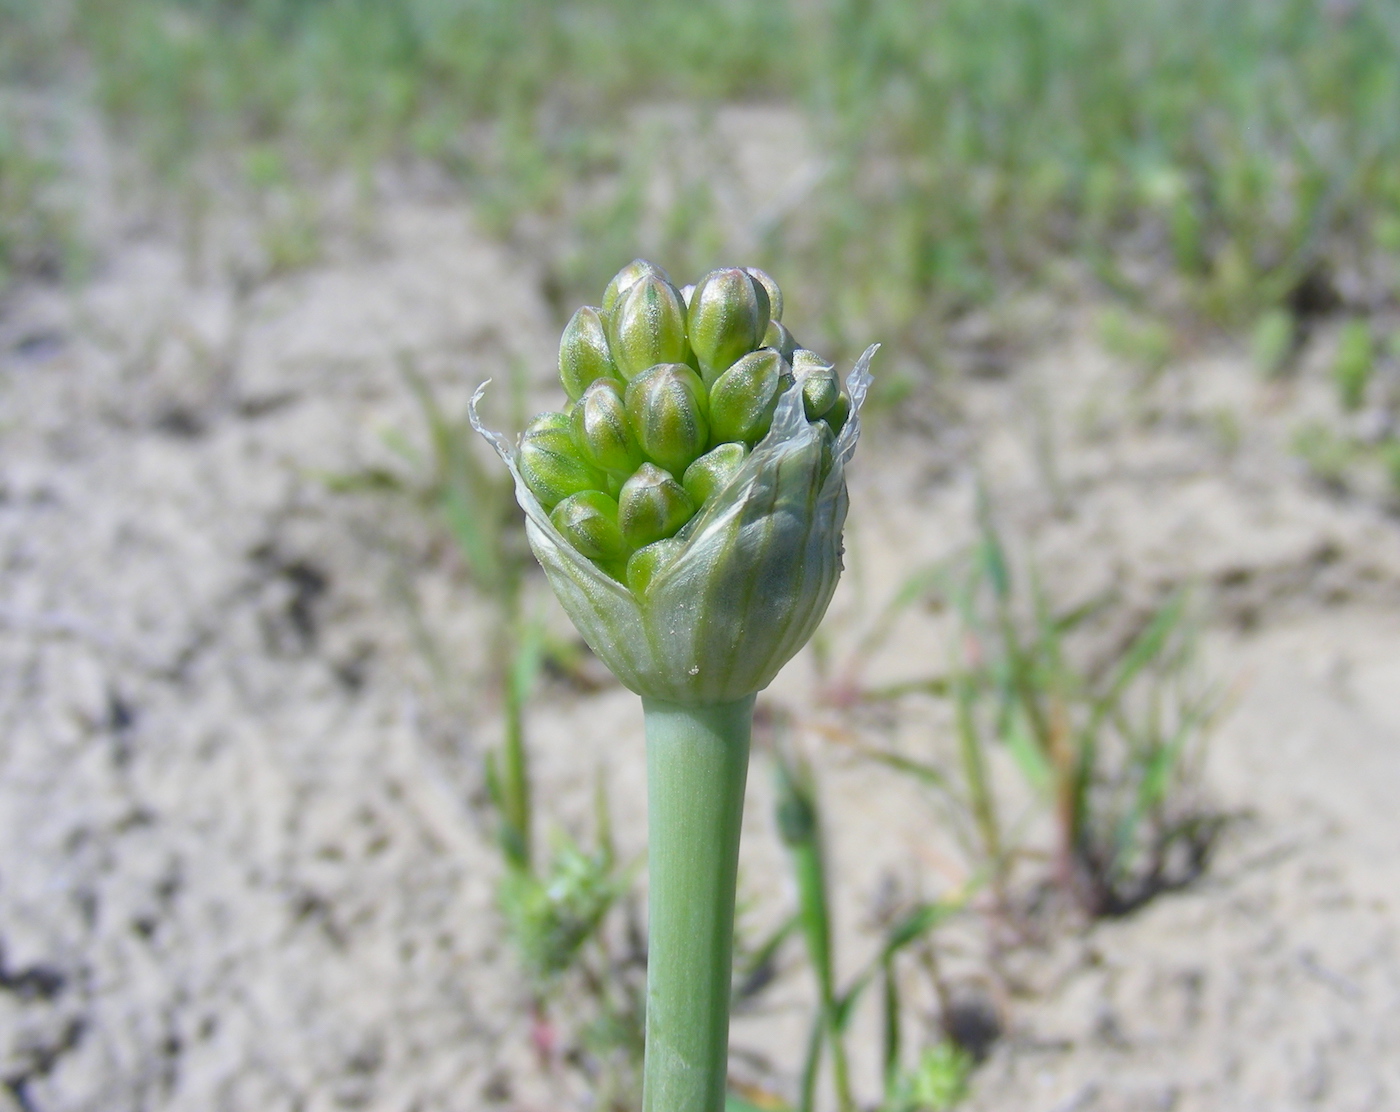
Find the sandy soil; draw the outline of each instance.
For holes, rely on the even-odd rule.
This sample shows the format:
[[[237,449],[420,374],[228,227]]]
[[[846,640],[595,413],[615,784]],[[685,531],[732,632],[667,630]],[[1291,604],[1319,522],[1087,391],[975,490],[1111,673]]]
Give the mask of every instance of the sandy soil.
[[[576,1082],[539,1075],[530,1052],[523,990],[494,905],[498,867],[480,787],[480,754],[498,738],[482,612],[445,544],[409,505],[329,494],[323,476],[391,462],[383,431],[422,432],[395,361],[408,353],[453,405],[514,358],[548,392],[556,331],[529,266],[480,234],[460,207],[408,200],[385,207],[375,246],[346,248],[309,270],[253,284],[190,267],[179,243],[149,229],[113,227],[92,278],[76,289],[19,288],[0,313],[0,1110],[519,1109],[584,1107]],[[860,618],[910,572],[966,542],[978,460],[1010,525],[1034,538],[1053,586],[1074,598],[1113,583],[1140,602],[1192,581],[1210,603],[1208,660],[1239,693],[1212,746],[1207,788],[1229,823],[1207,877],[1125,919],[1062,935],[1017,957],[1021,992],[1004,1003],[1005,1034],[978,1075],[972,1107],[1039,1111],[1400,1108],[1400,650],[1400,529],[1379,505],[1316,488],[1281,449],[1299,416],[1327,411],[1324,328],[1296,386],[1266,387],[1237,353],[1202,345],[1149,387],[1095,345],[1088,311],[1054,325],[1008,376],[972,378],[951,392],[961,416],[923,397],[876,418],[855,463],[849,570],[828,624],[837,658],[861,631]],[[839,729],[883,730],[909,744],[938,746],[938,718],[918,706],[882,721],[803,715],[803,743],[818,762],[835,850],[842,971],[854,970],[873,945],[868,912],[884,890],[935,891],[956,878],[937,822],[913,789],[822,740]],[[605,766],[623,852],[639,853],[645,820],[639,706],[616,686],[585,694],[555,684],[544,689],[530,724],[546,821],[585,830],[595,769]],[[770,1061],[769,1084],[789,1083],[800,1061],[806,981],[797,967],[734,1032],[745,1062]],[[789,898],[763,758],[753,774],[741,884],[770,922]],[[940,651],[932,616],[914,615],[864,667],[876,681],[935,671]],[[764,698],[791,709],[811,705],[816,675],[807,652]],[[855,1055],[860,1092],[875,1098],[874,1016],[860,1017]],[[448,687],[435,680],[425,641],[445,664]]]

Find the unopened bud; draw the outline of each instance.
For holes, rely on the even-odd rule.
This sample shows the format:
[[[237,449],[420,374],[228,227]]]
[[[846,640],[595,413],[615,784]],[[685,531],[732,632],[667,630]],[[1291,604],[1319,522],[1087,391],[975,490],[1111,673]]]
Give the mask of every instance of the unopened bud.
[[[588,461],[610,474],[626,476],[633,472],[644,460],[630,426],[621,385],[613,379],[600,379],[593,382],[576,402],[570,415],[574,439]]]
[[[610,314],[620,297],[643,277],[648,275],[657,276],[669,283],[669,276],[663,268],[646,260],[635,259],[617,273],[609,282],[605,289],[602,299],[602,308],[605,315]]]
[[[672,536],[694,515],[696,504],[670,473],[650,464],[644,464],[623,486],[619,500],[619,522],[623,536],[634,547],[639,548]]]
[[[699,281],[692,297],[689,321],[689,337],[706,383],[710,384],[739,358],[759,347],[766,332],[769,318],[768,294],[762,284],[740,268],[727,268],[710,272]]]
[[[582,491],[600,489],[604,484],[603,474],[584,459],[571,434],[569,417],[561,413],[544,413],[535,418],[522,434],[517,456],[519,470],[526,484],[545,508],[550,509],[569,496]]]
[[[770,321],[764,336],[762,346],[777,350],[786,359],[791,362],[795,353],[800,347],[796,339],[788,329],[781,322],[774,319]]]
[[[823,417],[833,434],[839,434],[844,427],[851,411],[851,399],[843,389],[839,394],[836,401]]]
[[[642,453],[655,464],[675,474],[681,474],[690,463],[706,450],[710,433],[704,384],[692,369],[681,363],[664,363],[648,369],[629,383],[625,393],[626,409],[632,429]]]
[[[793,375],[802,387],[805,415],[810,420],[815,420],[825,415],[836,402],[841,389],[834,367],[810,350],[798,349],[793,356],[792,363]]]
[[[559,369],[561,381],[570,400],[577,400],[591,383],[599,378],[621,378],[609,350],[604,322],[600,310],[589,305],[579,309],[570,320],[562,335],[559,352]]]
[[[568,413],[563,411],[545,411],[535,415],[528,423],[522,433],[522,437],[535,435],[545,431],[554,430],[568,431],[570,427],[570,418]]]
[[[668,280],[658,275],[644,275],[620,296],[609,317],[609,345],[615,362],[624,379],[629,380],[656,363],[684,363],[691,352],[687,342],[687,313],[679,292]]]
[[[748,452],[747,446],[740,442],[722,443],[696,460],[685,470],[681,484],[698,506],[702,506],[716,494],[724,489],[739,470]]]
[[[752,446],[769,431],[779,396],[791,379],[788,366],[777,352],[770,349],[760,349],[741,358],[715,380],[710,391],[710,420],[713,439],[720,442],[743,441]]]
[[[684,547],[683,541],[673,538],[655,542],[636,551],[628,560],[625,571],[625,583],[638,598],[645,595],[651,583],[659,573],[671,564]]]
[[[618,521],[618,502],[599,491],[584,491],[572,495],[560,502],[550,514],[550,519],[559,531],[582,556],[603,564],[617,563],[626,559],[633,550],[623,536]]]
[[[783,313],[783,298],[780,288],[774,279],[764,271],[755,267],[749,267],[744,270],[762,286],[768,296],[770,308],[770,319],[774,321],[781,321]]]

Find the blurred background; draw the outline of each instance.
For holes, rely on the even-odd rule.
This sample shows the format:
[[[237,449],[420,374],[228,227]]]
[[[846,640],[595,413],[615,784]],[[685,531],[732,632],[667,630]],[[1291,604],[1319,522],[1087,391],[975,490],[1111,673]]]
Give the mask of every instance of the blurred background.
[[[812,323],[843,349],[875,333],[912,357],[936,361],[951,322],[1029,289],[1110,300],[1140,312],[1167,340],[1180,329],[1255,328],[1269,357],[1317,313],[1375,309],[1393,292],[1387,265],[1400,247],[1395,16],[1387,5],[1352,2],[1168,3],[860,3],[509,3],[400,0],[379,4],[289,0],[44,4],[6,0],[3,44],[6,83],[2,257],[7,274],[80,268],[83,251],[69,195],[76,112],[110,131],[125,173],[162,192],[161,210],[194,241],[211,206],[246,208],[263,268],[311,266],[333,231],[349,225],[367,234],[374,206],[411,180],[470,204],[484,228],[533,260],[557,314],[596,292],[623,256],[654,255],[678,273],[697,273],[736,253],[791,276]]]
[[[1400,4],[1371,0],[0,0],[0,1110],[634,1108],[645,819],[639,713],[561,618],[528,555],[501,468],[465,422],[465,399],[488,377],[487,421],[511,434],[558,399],[558,331],[633,256],[658,261],[681,286],[717,265],[761,265],[783,286],[788,327],[843,368],[872,340],[883,344],[855,471],[847,575],[824,632],[765,697],[746,831],[734,1088],[754,1108],[800,1105],[810,1016],[824,1005],[791,916],[803,898],[779,818],[798,792],[824,819],[837,981],[850,986],[853,1099],[823,1073],[815,1108],[1383,1109],[1400,1101],[1400,946],[1392,793],[1400,772]],[[1033,729],[1042,704],[1075,723],[1089,789],[1066,814],[1055,737]]]

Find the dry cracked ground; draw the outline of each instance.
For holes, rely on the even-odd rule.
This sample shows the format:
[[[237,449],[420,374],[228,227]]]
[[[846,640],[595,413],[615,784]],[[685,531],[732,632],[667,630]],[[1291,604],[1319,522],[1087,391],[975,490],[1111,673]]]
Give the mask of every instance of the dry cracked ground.
[[[384,443],[386,429],[425,439],[400,366],[409,357],[454,409],[479,380],[522,365],[545,400],[557,329],[531,264],[479,233],[463,207],[411,197],[384,205],[374,237],[302,271],[252,283],[192,264],[182,243],[148,227],[113,228],[79,287],[23,286],[7,295],[0,325],[0,1109],[42,1112],[553,1109],[588,1106],[576,1079],[541,1075],[531,1054],[524,993],[494,902],[499,866],[480,789],[480,755],[499,735],[485,614],[442,536],[409,501],[332,494],[327,477],[399,463]],[[1283,450],[1299,415],[1328,410],[1325,328],[1293,385],[1266,385],[1229,346],[1203,342],[1149,385],[1094,344],[1087,316],[1052,330],[1006,374],[969,378],[946,403],[878,413],[856,459],[848,573],[829,620],[837,656],[905,575],[967,542],[978,473],[993,487],[1010,527],[1033,538],[1052,586],[1072,598],[1112,586],[1139,600],[1191,582],[1208,602],[1207,660],[1234,698],[1212,741],[1206,781],[1213,805],[1231,818],[1205,877],[1126,918],[1059,935],[1018,958],[1019,992],[1001,1004],[1004,1032],[976,1077],[971,1106],[1043,1112],[1385,1110],[1400,1104],[1400,526],[1377,502],[1316,487]],[[913,788],[821,741],[834,711],[799,716],[820,771],[834,848],[842,969],[854,970],[873,945],[868,911],[883,887],[938,889],[941,831]],[[616,686],[587,693],[553,682],[542,689],[529,724],[546,821],[585,830],[596,768],[605,768],[622,850],[640,853],[645,810],[638,705]],[[793,968],[765,1008],[736,1022],[737,1060],[770,1065],[769,1085],[791,1085],[802,1051],[804,974]],[[746,820],[744,890],[778,916],[788,898],[766,775],[756,766]],[[864,665],[866,677],[889,681],[936,670],[942,647],[927,616],[914,615]],[[813,704],[816,671],[804,653],[764,698],[797,711]],[[930,712],[914,707],[873,725],[904,745],[938,744]],[[875,1099],[874,1017],[860,1019],[856,1084]]]

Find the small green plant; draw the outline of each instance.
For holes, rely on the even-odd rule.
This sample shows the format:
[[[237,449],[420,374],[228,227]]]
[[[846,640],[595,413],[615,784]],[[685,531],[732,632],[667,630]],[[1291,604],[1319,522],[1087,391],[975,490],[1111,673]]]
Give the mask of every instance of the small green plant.
[[[1369,324],[1364,320],[1354,320],[1347,323],[1342,330],[1332,368],[1332,374],[1341,407],[1348,412],[1361,408],[1374,370],[1375,346]]]
[[[502,891],[502,904],[527,972],[545,988],[574,965],[580,948],[592,937],[619,894],[610,847],[604,844],[596,854],[588,854],[570,839],[561,835],[548,864],[538,876],[525,870],[514,870],[508,877]]]
[[[986,878],[997,914],[1009,912],[1008,884],[1026,850],[1006,833],[987,756],[992,744],[1004,745],[1036,797],[1050,810],[1056,833],[1053,880],[1087,916],[1123,913],[1161,890],[1188,881],[1202,869],[1217,825],[1190,798],[1206,732],[1220,701],[1212,688],[1199,682],[1194,666],[1194,637],[1185,593],[1174,595],[1140,622],[1135,633],[1096,655],[1085,651],[1091,629],[1123,616],[1109,595],[1066,610],[1055,607],[1033,568],[1022,592],[984,494],[979,503],[980,538],[966,559],[935,576],[925,572],[910,584],[936,584],[953,620],[948,668],[935,676],[885,689],[862,689],[863,699],[899,698],[914,691],[941,696],[952,704],[956,770],[874,745],[861,745],[862,754],[914,779],[951,804],[947,814],[978,874]]]
[[[923,1065],[912,1076],[900,1073],[902,1008],[898,959],[908,949],[928,946],[931,933],[959,910],[976,889],[973,884],[953,898],[917,904],[890,918],[877,954],[843,991],[837,988],[834,975],[834,935],[821,813],[814,775],[809,765],[790,754],[784,721],[779,718],[780,732],[775,748],[776,818],[779,833],[789,852],[799,900],[798,918],[806,941],[808,959],[817,983],[818,1004],[803,1066],[797,1112],[813,1112],[823,1051],[829,1052],[835,1103],[840,1112],[855,1112],[845,1032],[866,989],[880,985],[883,1031],[880,1066],[885,1082],[884,1110],[924,1108],[907,1103],[904,1093]],[[970,1071],[970,1057],[962,1075]]]
[[[1394,440],[1389,440],[1382,447],[1381,452],[1382,462],[1391,494],[1396,497],[1400,497],[1400,441]]]
[[[1244,440],[1244,429],[1238,413],[1228,406],[1216,406],[1205,412],[1203,423],[1218,450],[1226,456],[1233,456],[1238,452]]]
[[[1155,380],[1170,362],[1174,351],[1174,338],[1168,325],[1160,321],[1128,314],[1118,309],[1110,309],[1103,314],[1099,323],[1100,334],[1104,344],[1110,351],[1140,367],[1145,378],[1149,381]]]
[[[0,293],[18,274],[57,274],[73,250],[71,215],[57,202],[54,189],[60,174],[55,156],[0,99]]]
[[[970,1076],[975,1064],[973,1057],[967,1050],[953,1043],[944,1041],[922,1052],[916,1067],[901,1078],[892,1099],[886,1106],[887,1112],[946,1112],[967,1097]]]
[[[948,806],[942,815],[978,875],[985,877],[998,908],[1006,903],[1006,885],[1013,859],[1003,828],[995,787],[987,763],[984,734],[985,662],[981,643],[966,636],[978,593],[989,576],[996,581],[1005,573],[997,550],[978,547],[964,581],[951,580],[948,569],[938,565],[913,572],[874,621],[851,655],[835,688],[842,703],[897,700],[916,693],[948,699],[953,711],[954,769],[872,743],[859,743],[858,754],[916,781]],[[935,592],[947,598],[964,619],[954,630],[947,669],[933,676],[874,687],[864,683],[859,670],[872,651],[888,637],[900,615]]]
[[[318,219],[317,204],[310,192],[298,190],[273,199],[276,204],[268,206],[261,219],[258,234],[266,271],[270,276],[310,267],[322,258],[324,247],[322,231]]]
[[[1283,373],[1295,351],[1297,340],[1297,324],[1292,314],[1283,308],[1273,308],[1262,314],[1255,323],[1251,338],[1251,351],[1253,360],[1261,375],[1269,379],[1277,378]]]
[[[589,1076],[598,1108],[628,1112],[635,1107],[642,1056],[646,954],[634,916],[629,915],[621,946],[610,939],[607,923],[611,912],[630,892],[633,871],[619,866],[613,845],[607,801],[600,781],[596,796],[596,848],[590,852],[564,833],[557,833],[547,862],[537,868],[512,867],[503,879],[499,898],[516,951],[533,990],[536,1025],[552,1031],[556,1014],[571,1022],[571,1044],[561,1056]]]
[[[1347,488],[1349,472],[1358,458],[1358,453],[1354,444],[1319,421],[1309,421],[1300,426],[1294,433],[1291,440],[1292,452],[1305,464],[1313,478],[1332,490],[1340,492]]]
[[[497,448],[514,478],[530,544],[564,608],[591,647],[623,683],[642,697],[648,759],[649,931],[643,1106],[646,1112],[720,1112],[725,1100],[737,856],[755,696],[812,634],[836,589],[847,500],[844,467],[854,451],[873,346],[841,387],[833,366],[799,345],[782,322],[784,303],[778,285],[762,271],[728,268],[710,272],[683,292],[654,264],[636,259],[610,281],[598,306],[578,309],[561,339],[559,368],[570,409],[533,418],[516,446],[474,424]]]
[[[1215,828],[1187,799],[1207,728],[1220,701],[1213,690],[1200,684],[1193,667],[1194,641],[1185,592],[1176,593],[1142,620],[1134,633],[1088,664],[1079,663],[1070,638],[1107,614],[1111,599],[1097,599],[1069,610],[1055,609],[1034,569],[1029,574],[1029,597],[1019,604],[1010,564],[984,495],[979,512],[982,536],[975,561],[982,569],[963,591],[957,607],[966,640],[980,660],[972,697],[991,699],[982,729],[1005,742],[1028,783],[1049,803],[1057,831],[1054,879],[1087,915],[1117,914],[1130,909],[1163,888],[1186,881],[1201,871]]]

